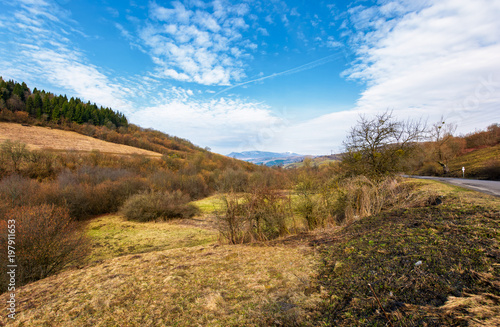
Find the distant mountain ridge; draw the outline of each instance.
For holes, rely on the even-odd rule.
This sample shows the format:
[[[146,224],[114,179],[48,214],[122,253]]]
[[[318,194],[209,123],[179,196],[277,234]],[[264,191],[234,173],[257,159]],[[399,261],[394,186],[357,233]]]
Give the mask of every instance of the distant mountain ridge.
[[[290,152],[279,153],[275,152],[257,151],[245,151],[241,152],[232,152],[226,156],[260,165],[273,166],[279,165],[279,166],[304,160],[304,158],[308,156]]]

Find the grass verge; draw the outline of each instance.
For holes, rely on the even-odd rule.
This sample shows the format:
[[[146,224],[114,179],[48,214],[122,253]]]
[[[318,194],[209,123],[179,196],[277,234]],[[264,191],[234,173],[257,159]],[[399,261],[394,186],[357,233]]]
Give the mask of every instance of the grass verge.
[[[323,262],[319,280],[328,293],[323,302],[323,318],[319,324],[342,326],[422,326],[441,326],[498,325],[500,312],[500,232],[498,228],[500,217],[500,200],[477,192],[465,192],[457,188],[434,182],[419,182],[420,189],[427,188],[418,195],[421,199],[429,199],[413,207],[386,212],[354,222],[322,240]],[[437,205],[434,201],[439,194],[442,203]]]

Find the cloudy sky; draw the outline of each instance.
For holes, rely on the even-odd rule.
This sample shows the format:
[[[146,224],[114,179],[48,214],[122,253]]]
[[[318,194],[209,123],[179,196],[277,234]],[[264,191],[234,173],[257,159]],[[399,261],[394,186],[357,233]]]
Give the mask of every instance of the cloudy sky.
[[[195,144],[223,154],[247,150],[291,151],[306,154],[325,154],[339,151],[346,132],[362,114],[368,116],[390,109],[399,119],[422,118],[432,123],[444,116],[446,120],[458,124],[458,133],[467,133],[500,121],[500,0],[384,0],[374,1],[246,0],[240,1],[218,0],[141,1],[109,0],[0,0],[0,76],[53,92],[82,98],[124,112],[131,122],[191,140]]]

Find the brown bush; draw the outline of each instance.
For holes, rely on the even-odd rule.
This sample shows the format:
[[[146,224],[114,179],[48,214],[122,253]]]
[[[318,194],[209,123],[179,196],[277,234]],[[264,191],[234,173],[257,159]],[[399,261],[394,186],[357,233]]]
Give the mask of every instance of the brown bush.
[[[269,240],[289,233],[288,219],[292,216],[291,204],[289,198],[275,191],[263,188],[256,190],[252,193],[247,194],[243,197],[239,197],[233,193],[222,196],[223,208],[221,211],[216,213],[217,228],[221,239],[232,244],[245,243],[247,242]]]
[[[144,222],[160,219],[187,218],[194,216],[199,212],[198,208],[191,204],[189,204],[189,197],[178,190],[173,192],[148,192],[134,195],[127,200],[122,206],[121,211],[127,219]]]
[[[48,202],[57,203],[61,203],[69,209],[71,216],[78,220],[82,220],[89,217],[105,213],[116,212],[130,196],[139,192],[146,188],[146,183],[141,179],[136,177],[115,181],[107,181],[94,186],[86,183],[74,184],[68,184],[59,188],[59,193],[51,195],[52,200]]]
[[[39,206],[23,206],[10,210],[0,226],[1,230],[0,239],[0,262],[4,268],[8,263],[7,250],[7,228],[11,231],[15,228],[15,262],[17,266],[16,281],[18,286],[44,278],[57,272],[69,265],[80,261],[85,257],[89,249],[87,240],[71,219],[66,209],[48,205]],[[8,277],[5,273],[1,275],[0,282],[0,289],[5,292],[8,282]]]
[[[199,174],[191,176],[187,175],[183,175],[179,173],[175,173],[171,171],[159,171],[150,175],[148,179],[152,188],[156,191],[176,191],[178,190],[185,194],[189,195],[191,199],[197,199],[208,196],[210,194],[210,190],[203,177]]]
[[[338,223],[348,222],[376,214],[387,208],[395,207],[399,205],[405,205],[407,199],[408,199],[412,189],[410,185],[401,183],[397,178],[386,178],[382,180],[373,181],[363,176],[359,176],[343,181],[337,190],[337,200],[334,202],[333,207],[329,208],[335,216]]]
[[[15,174],[3,178],[0,182],[0,198],[10,203],[12,207],[17,206],[33,205],[38,204],[37,194],[40,188],[40,184],[35,181]]]

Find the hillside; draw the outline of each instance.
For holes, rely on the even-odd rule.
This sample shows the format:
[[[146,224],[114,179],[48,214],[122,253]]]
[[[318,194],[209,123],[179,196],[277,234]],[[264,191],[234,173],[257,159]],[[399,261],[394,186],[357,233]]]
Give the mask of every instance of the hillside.
[[[38,126],[23,125],[15,123],[8,123],[0,122],[0,143],[6,140],[19,141],[26,144],[30,150],[65,151],[90,152],[94,150],[107,154],[113,154],[128,155],[135,154],[144,155],[152,157],[161,157],[160,153],[154,152],[126,145],[112,143],[87,136],[71,131],[67,131]]]
[[[499,285],[498,221],[499,199],[434,182],[413,182],[409,185],[415,188],[407,208],[394,209],[340,226],[249,245],[221,245],[216,240],[217,233],[210,227],[214,207],[203,202],[203,214],[189,221],[136,223],[125,221],[121,216],[103,216],[92,221],[84,228],[93,241],[91,262],[86,267],[74,268],[19,288],[17,293],[19,314],[11,326],[37,326],[41,325],[78,326],[316,326],[328,325],[345,326],[376,324],[383,326],[390,320],[393,326],[429,325],[436,326],[496,325],[498,321]],[[442,195],[444,203],[438,206],[430,204],[425,199]],[[368,283],[372,287],[386,314],[382,312]],[[6,302],[8,293],[0,295],[0,300]]]
[[[469,151],[464,154],[453,159],[449,162],[450,172],[452,176],[461,177],[462,175],[462,167],[465,167],[465,176],[470,178],[487,179],[500,180],[500,144],[493,146],[489,146]]]

